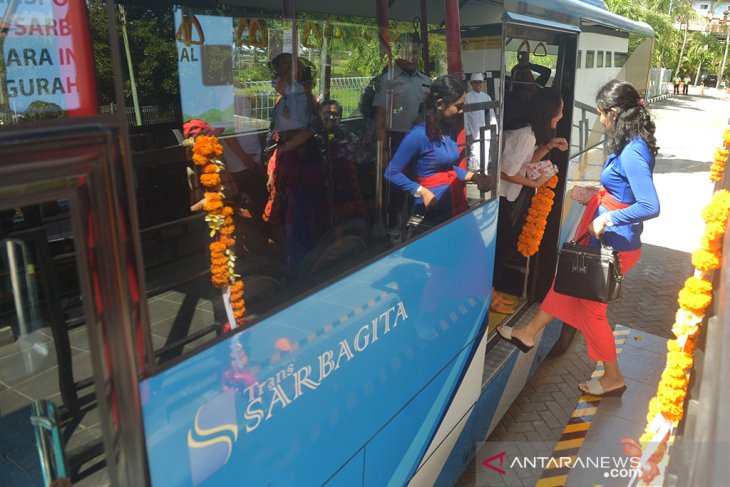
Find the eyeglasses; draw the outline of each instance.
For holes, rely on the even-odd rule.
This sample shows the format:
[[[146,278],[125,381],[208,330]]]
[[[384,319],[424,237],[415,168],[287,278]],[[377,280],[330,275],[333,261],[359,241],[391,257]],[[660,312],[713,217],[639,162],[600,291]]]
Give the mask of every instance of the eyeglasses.
[[[464,106],[464,103],[460,103],[455,105],[454,105],[457,110],[458,111],[462,111]]]
[[[335,111],[336,112],[323,112],[323,116],[327,118],[340,118],[340,117],[339,113]]]

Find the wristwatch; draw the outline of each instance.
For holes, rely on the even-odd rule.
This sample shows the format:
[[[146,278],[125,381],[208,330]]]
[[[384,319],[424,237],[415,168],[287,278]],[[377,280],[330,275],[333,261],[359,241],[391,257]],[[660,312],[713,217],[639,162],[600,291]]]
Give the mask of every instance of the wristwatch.
[[[423,186],[419,186],[415,191],[413,194],[414,197],[418,198],[422,197],[422,194]]]
[[[607,213],[605,213],[605,223],[607,227],[611,227],[615,225],[614,224],[611,218],[611,213],[609,212]]]

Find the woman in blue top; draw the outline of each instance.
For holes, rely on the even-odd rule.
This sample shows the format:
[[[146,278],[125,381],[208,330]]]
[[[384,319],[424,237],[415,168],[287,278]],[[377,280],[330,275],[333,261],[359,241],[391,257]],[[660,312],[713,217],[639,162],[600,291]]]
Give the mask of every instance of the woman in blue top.
[[[587,205],[584,225],[592,235],[590,245],[599,246],[597,238],[602,235],[604,243],[620,252],[621,271],[625,274],[638,261],[641,251],[641,236],[644,221],[659,215],[659,202],[652,176],[658,149],[654,135],[655,127],[644,101],[634,87],[628,82],[613,80],[600,89],[596,98],[601,123],[606,127],[608,147],[612,152],[603,166],[601,181],[604,187]],[[604,376],[579,384],[581,391],[595,395],[620,395],[627,389],[618,364],[613,334],[606,317],[607,304],[557,294],[552,288],[545,298],[539,311],[526,327],[518,329],[503,327],[497,329],[501,336],[525,352],[531,349],[540,330],[553,319],[557,318],[582,331],[585,336],[588,354],[591,359],[604,361]]]
[[[414,213],[421,215],[431,223],[440,222],[467,209],[464,182],[473,180],[481,191],[490,191],[494,186],[494,179],[483,174],[479,174],[457,167],[460,157],[459,149],[452,135],[455,124],[462,115],[465,96],[465,83],[449,75],[438,77],[432,84],[430,90],[423,103],[423,122],[416,125],[407,133],[385,171],[385,178],[399,188],[415,197]],[[415,180],[405,175],[407,168],[413,169],[409,173],[414,174]]]

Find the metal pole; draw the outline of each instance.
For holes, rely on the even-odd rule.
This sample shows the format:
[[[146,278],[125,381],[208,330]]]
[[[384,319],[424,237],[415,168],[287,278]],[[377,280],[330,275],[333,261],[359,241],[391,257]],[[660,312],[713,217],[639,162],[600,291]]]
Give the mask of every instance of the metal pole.
[[[430,72],[429,44],[428,39],[428,19],[427,15],[428,11],[427,9],[426,0],[420,0],[421,26],[420,24],[421,31],[422,51],[422,55],[424,71],[428,75]]]
[[[23,297],[24,294],[21,283],[20,268],[18,264],[15,246],[23,242],[14,240],[6,240],[6,247],[7,251],[11,286],[13,290],[13,296],[18,322],[18,338],[29,333]]]
[[[460,25],[459,4],[459,0],[444,0],[444,5],[446,28],[447,59],[448,69],[448,73],[460,79],[463,79],[463,70],[461,54],[461,32]]]
[[[141,127],[142,123],[140,109],[138,100],[137,91],[134,72],[132,64],[126,27],[126,14],[123,6],[119,5],[120,19],[125,50],[130,80],[136,125]]]

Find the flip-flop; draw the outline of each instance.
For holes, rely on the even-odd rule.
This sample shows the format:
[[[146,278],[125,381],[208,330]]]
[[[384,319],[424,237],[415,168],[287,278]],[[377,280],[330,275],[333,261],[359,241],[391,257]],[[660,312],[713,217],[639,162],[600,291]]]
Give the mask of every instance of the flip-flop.
[[[588,390],[587,392],[579,388],[583,394],[588,394],[596,396],[606,397],[621,396],[627,389],[626,385],[607,391],[604,390],[601,384],[598,379],[591,379],[585,383]]]
[[[521,352],[526,353],[530,351],[535,346],[528,346],[517,338],[512,336],[512,327],[503,326],[497,330],[497,332],[501,338],[507,341],[517,347]]]

